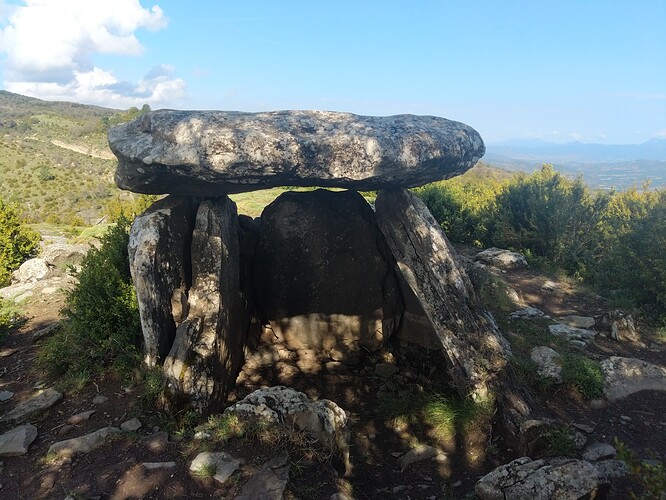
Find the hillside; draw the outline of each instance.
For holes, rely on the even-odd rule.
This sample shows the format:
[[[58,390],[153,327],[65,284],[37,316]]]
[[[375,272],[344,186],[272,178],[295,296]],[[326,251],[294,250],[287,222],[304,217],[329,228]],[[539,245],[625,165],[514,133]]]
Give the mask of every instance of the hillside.
[[[107,123],[123,114],[116,110],[65,102],[49,102],[23,96],[0,90],[0,178],[2,182],[2,195],[4,199],[20,203],[28,219],[35,222],[90,224],[99,216],[104,203],[121,193],[112,182],[116,162],[106,143]]]

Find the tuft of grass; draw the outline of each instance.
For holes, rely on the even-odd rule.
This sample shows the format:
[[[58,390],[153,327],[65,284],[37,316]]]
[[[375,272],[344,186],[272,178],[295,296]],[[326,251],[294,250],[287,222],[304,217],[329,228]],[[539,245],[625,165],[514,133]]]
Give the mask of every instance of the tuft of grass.
[[[204,464],[198,469],[194,473],[194,475],[199,478],[205,479],[212,478],[216,474],[217,470],[216,464],[211,463]]]
[[[488,278],[482,285],[478,293],[481,301],[483,305],[494,312],[505,313],[511,312],[516,309],[516,305],[510,297],[509,294],[508,285],[502,280],[490,274]]]
[[[564,383],[568,384],[580,392],[582,396],[589,400],[602,397],[604,392],[604,383],[603,374],[599,363],[582,355],[571,353],[562,353],[562,376]]]
[[[490,418],[493,410],[491,405],[479,403],[457,397],[451,397],[438,393],[428,392],[420,393],[403,393],[382,397],[379,401],[377,408],[379,416],[397,425],[408,424],[416,427],[428,430],[435,438],[444,440],[454,436],[457,428],[461,427],[477,418]]]
[[[520,355],[515,355],[510,358],[509,362],[517,379],[526,385],[539,392],[547,392],[551,390],[555,384],[552,379],[539,376],[537,372],[538,368],[537,364],[528,357]]]
[[[576,455],[576,445],[571,431],[565,428],[561,428],[548,431],[543,435],[546,445],[546,455],[553,457],[570,457]]]

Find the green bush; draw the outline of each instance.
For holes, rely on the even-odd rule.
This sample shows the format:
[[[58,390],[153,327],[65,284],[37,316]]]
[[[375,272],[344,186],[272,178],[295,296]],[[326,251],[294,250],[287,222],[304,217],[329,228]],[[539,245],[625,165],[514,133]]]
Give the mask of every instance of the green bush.
[[[20,311],[16,306],[14,302],[0,298],[0,339],[6,335],[18,324],[21,317]]]
[[[11,277],[11,272],[16,269],[26,260],[36,255],[40,238],[39,234],[23,225],[18,207],[13,204],[9,204],[0,199],[0,287],[8,285]]]
[[[136,297],[131,281],[127,248],[129,223],[127,218],[121,217],[117,224],[102,237],[102,246],[98,249],[92,248],[84,259],[77,287],[68,295],[63,313],[67,319],[62,329],[45,343],[39,357],[40,366],[53,376],[66,374],[71,377],[90,376],[111,366],[127,373],[140,364],[140,352],[141,332]]]
[[[565,354],[562,359],[562,370],[561,374],[564,382],[574,387],[587,399],[594,399],[603,396],[604,389],[603,374],[599,363],[579,354]]]

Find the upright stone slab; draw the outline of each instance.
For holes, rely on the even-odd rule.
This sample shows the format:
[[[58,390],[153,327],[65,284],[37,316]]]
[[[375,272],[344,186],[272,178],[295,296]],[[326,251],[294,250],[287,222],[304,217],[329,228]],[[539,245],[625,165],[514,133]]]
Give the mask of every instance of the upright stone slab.
[[[186,293],[190,279],[190,242],[197,202],[195,199],[170,196],[155,203],[147,210],[136,218],[131,227],[128,247],[131,273],[136,290],[144,339],[145,361],[150,367],[161,363],[169,352],[174,341],[176,328],[187,314],[186,307]]]
[[[413,194],[405,190],[380,191],[376,201],[377,220],[405,281],[417,297],[436,333],[438,342],[449,361],[449,369],[453,382],[462,394],[466,395],[470,393],[478,399],[487,397],[497,375],[506,364],[509,347],[489,315],[483,310],[474,294],[472,286],[450,243],[423,202]]]
[[[243,350],[249,322],[249,314],[242,299],[239,282],[240,278],[238,228],[238,218],[235,205],[227,196],[202,202],[199,207],[192,236],[192,283],[188,297],[189,314],[187,318],[178,328],[174,344],[164,364],[164,370],[171,392],[186,397],[198,410],[215,409],[222,404],[234,382],[243,361]]]
[[[374,350],[393,333],[399,323],[402,306],[388,248],[377,226],[372,209],[358,193],[350,191],[338,192],[319,190],[312,192],[286,192],[266,208],[262,216],[254,269],[254,288],[259,309],[277,336],[295,349],[304,348],[327,351],[339,346],[343,352],[364,347]]]
[[[307,186],[340,187],[364,191],[392,187],[414,187],[460,174],[472,167],[484,154],[485,147],[478,133],[467,125],[439,117],[406,115],[375,117],[323,111],[285,111],[258,113],[211,111],[163,111],[147,113],[133,121],[113,127],[108,133],[110,147],[119,160],[115,179],[118,187],[136,192],[157,194],[166,193],[194,196],[216,196],[276,186]]]

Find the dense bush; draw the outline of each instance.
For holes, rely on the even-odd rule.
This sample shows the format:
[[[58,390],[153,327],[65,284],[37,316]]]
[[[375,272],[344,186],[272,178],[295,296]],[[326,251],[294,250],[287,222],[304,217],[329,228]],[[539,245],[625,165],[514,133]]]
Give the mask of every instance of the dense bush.
[[[415,190],[424,200],[451,240],[458,243],[474,244],[485,247],[498,246],[523,252],[530,258],[560,269],[592,286],[619,303],[641,307],[651,318],[666,320],[666,192],[635,188],[622,192],[591,192],[580,178],[572,180],[555,171],[551,165],[546,165],[532,175],[518,174],[508,181],[462,177],[429,185]]]
[[[91,375],[109,366],[125,369],[136,366],[140,362],[139,350],[141,335],[137,303],[131,280],[127,250],[129,222],[127,218],[121,217],[116,225],[102,237],[102,246],[98,249],[92,248],[83,261],[77,287],[68,295],[63,313],[66,318],[64,325],[56,335],[48,339],[40,353],[39,364],[51,375],[67,375],[77,377]]]
[[[23,225],[17,205],[7,204],[0,198],[0,287],[5,286],[9,283],[11,276],[11,272],[16,269],[26,260],[36,255],[40,238],[39,234]]]

